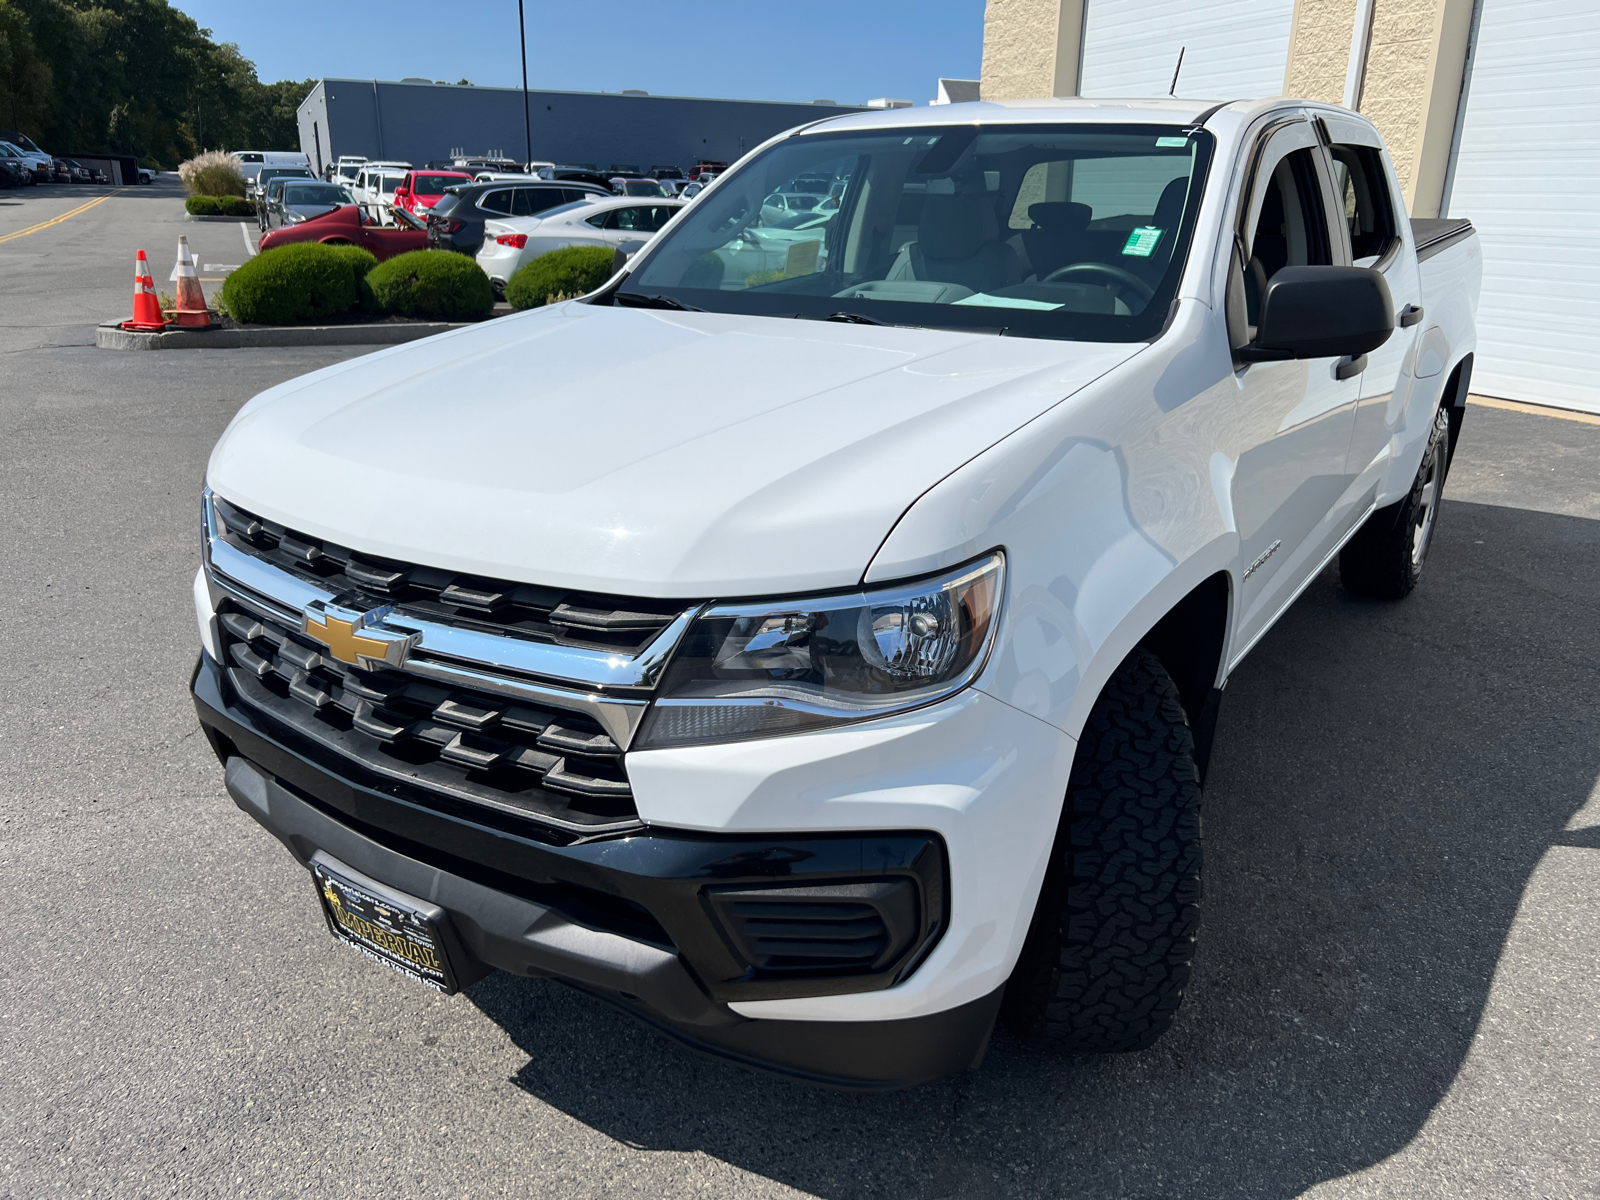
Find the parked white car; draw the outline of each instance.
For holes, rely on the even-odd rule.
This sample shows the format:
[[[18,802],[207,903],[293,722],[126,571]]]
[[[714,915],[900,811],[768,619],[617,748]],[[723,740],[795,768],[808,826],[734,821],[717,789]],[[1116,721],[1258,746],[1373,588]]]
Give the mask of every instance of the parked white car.
[[[476,259],[499,294],[521,266],[550,251],[571,246],[619,246],[626,243],[643,243],[664,227],[687,201],[665,198],[642,201],[628,196],[575,202],[550,209],[536,217],[490,220],[485,223],[485,237]]]
[[[353,195],[358,182],[361,171],[368,161],[364,156],[340,156],[335,163],[333,182],[339,183],[351,189]]]
[[[362,165],[358,173],[356,186],[350,189],[354,198],[368,216],[381,223],[388,223],[392,220],[390,209],[394,202],[394,190],[402,185],[411,167],[409,163],[397,161],[370,161]]]
[[[381,351],[270,388],[240,409],[210,457],[195,598],[202,654],[191,686],[233,801],[310,869],[331,933],[425,985],[451,992],[495,969],[564,980],[706,1051],[817,1083],[882,1089],[977,1067],[997,1018],[1024,1044],[1073,1053],[1142,1050],[1170,1027],[1190,978],[1200,909],[1202,792],[1225,682],[1296,598],[1334,562],[1349,593],[1398,601],[1422,582],[1471,377],[1482,254],[1470,222],[1407,220],[1396,168],[1371,122],[1336,106],[1278,97],[1257,101],[1002,101],[843,115],[781,135],[748,154],[595,294]],[[774,279],[730,271],[728,257],[785,179],[843,182],[822,246]],[[1328,770],[1376,730],[1426,738],[1411,714],[1362,707],[1327,738]]]

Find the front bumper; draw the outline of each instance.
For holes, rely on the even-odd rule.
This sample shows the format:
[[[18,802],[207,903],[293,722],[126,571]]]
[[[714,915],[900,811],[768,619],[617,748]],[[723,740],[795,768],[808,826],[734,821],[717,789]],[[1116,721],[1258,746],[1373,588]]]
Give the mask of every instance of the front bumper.
[[[713,915],[710,893],[827,880],[915,879],[925,911],[940,923],[910,951],[901,970],[913,970],[944,931],[948,873],[943,839],[925,832],[712,834],[656,829],[626,837],[550,845],[465,809],[425,805],[332,770],[270,719],[239,703],[225,672],[205,653],[196,669],[192,690],[202,726],[227,771],[227,786],[237,805],[281,840],[304,866],[319,849],[361,873],[445,909],[466,962],[457,964],[458,976],[469,982],[493,968],[562,980],[609,1002],[699,1049],[755,1067],[822,1084],[859,1088],[903,1087],[972,1067],[981,1062],[1000,997],[1000,988],[960,1005],[903,1019],[855,1020],[749,1019],[732,1006],[772,991],[758,979],[728,979],[729,936]],[[894,982],[845,979],[840,991]]]

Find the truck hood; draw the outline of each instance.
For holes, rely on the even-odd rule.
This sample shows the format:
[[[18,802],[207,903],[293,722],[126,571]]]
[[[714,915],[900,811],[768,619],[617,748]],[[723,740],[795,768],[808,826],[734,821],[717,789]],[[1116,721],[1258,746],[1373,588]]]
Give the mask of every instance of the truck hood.
[[[1096,344],[718,314],[615,308],[565,303],[428,339],[321,370],[266,391],[242,408],[211,454],[207,482],[224,497],[270,519],[370,554],[504,579],[625,595],[703,598],[853,587],[902,512],[945,475],[1144,347],[1140,344]]]

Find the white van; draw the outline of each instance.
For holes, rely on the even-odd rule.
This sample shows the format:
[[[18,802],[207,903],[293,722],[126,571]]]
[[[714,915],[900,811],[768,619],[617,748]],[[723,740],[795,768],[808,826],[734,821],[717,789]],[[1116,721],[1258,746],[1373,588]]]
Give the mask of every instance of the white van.
[[[263,167],[282,167],[311,169],[309,158],[304,152],[254,151],[236,151],[234,156],[240,161],[243,173],[249,184],[254,185]]]

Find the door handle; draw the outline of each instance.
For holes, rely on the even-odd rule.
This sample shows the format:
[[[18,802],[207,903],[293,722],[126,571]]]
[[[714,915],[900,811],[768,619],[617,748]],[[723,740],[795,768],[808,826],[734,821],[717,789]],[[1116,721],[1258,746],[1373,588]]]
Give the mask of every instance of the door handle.
[[[1368,361],[1368,356],[1364,353],[1359,355],[1341,359],[1335,364],[1334,375],[1336,380],[1344,380],[1361,374],[1366,368]]]
[[[1408,328],[1414,326],[1422,320],[1424,315],[1424,306],[1413,304],[1406,304],[1399,313],[1398,326],[1402,328]]]

